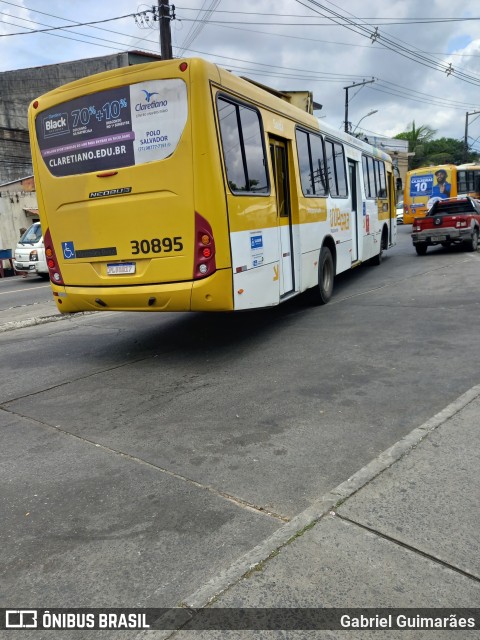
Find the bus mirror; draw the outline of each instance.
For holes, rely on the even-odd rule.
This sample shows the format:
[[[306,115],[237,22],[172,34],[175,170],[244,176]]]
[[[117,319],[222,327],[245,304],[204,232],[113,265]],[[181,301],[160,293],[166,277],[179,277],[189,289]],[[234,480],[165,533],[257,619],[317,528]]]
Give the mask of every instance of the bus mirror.
[[[401,178],[396,178],[396,189],[397,191],[401,191],[403,189],[402,180]]]

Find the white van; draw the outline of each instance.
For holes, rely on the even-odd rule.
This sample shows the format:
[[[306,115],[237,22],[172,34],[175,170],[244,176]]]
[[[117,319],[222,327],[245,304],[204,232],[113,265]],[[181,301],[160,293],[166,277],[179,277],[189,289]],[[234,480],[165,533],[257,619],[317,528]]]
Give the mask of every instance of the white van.
[[[43,238],[40,222],[35,222],[29,228],[21,237],[16,247],[13,263],[16,272],[36,273],[47,280],[49,276],[48,268],[46,262]]]

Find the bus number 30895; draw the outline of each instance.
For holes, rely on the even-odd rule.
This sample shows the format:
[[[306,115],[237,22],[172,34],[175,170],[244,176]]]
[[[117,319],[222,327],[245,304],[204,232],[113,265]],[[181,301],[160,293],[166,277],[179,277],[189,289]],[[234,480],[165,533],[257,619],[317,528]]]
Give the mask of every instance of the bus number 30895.
[[[145,239],[139,240],[131,240],[132,255],[155,253],[161,253],[177,252],[183,249],[182,237],[180,236],[171,238],[167,237],[161,238],[154,238],[150,240]]]

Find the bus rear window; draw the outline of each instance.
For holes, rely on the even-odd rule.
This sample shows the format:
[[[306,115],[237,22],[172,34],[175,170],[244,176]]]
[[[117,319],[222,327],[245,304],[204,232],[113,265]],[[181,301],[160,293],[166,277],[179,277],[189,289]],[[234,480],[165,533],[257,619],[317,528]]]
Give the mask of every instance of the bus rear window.
[[[35,125],[38,144],[44,162],[54,176],[64,176],[120,168],[165,159],[175,151],[186,124],[188,111],[186,85],[182,79],[164,79],[144,82],[115,88],[87,95],[62,103],[51,109],[38,114]]]

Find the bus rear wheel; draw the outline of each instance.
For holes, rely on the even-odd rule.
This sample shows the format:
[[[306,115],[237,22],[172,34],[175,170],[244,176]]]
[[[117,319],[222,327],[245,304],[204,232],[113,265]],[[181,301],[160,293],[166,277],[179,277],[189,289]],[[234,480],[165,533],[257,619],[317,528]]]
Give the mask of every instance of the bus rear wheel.
[[[382,262],[383,258],[383,240],[380,244],[380,247],[379,252],[377,255],[370,259],[370,264],[375,266],[379,266]]]
[[[328,303],[333,293],[334,279],[335,274],[333,257],[329,248],[324,246],[320,252],[318,271],[318,284],[314,291],[314,297],[316,304],[323,305]]]

